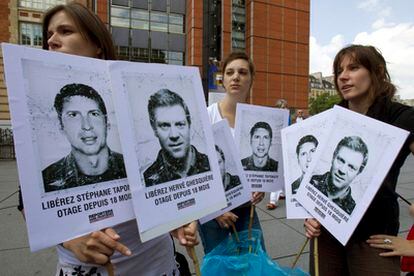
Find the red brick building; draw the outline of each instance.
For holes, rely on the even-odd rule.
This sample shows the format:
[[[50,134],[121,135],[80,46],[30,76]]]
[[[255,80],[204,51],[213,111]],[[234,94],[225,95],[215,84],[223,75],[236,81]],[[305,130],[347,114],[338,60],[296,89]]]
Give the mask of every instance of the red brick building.
[[[217,24],[213,24],[213,31],[220,40],[218,44],[219,51],[207,56],[221,60],[233,50],[245,50],[252,58],[256,66],[257,73],[250,100],[251,103],[262,105],[274,106],[277,99],[282,98],[287,100],[290,107],[307,109],[308,105],[309,30],[310,12],[310,0],[270,0],[266,1],[242,0],[205,1],[187,1],[186,40],[186,64],[199,66],[201,68],[207,63],[205,48],[201,46],[207,42],[201,40],[206,28],[210,27],[202,17],[207,16],[221,16]],[[237,24],[236,19],[240,18],[242,22],[244,17],[245,22],[240,29],[244,30],[244,47],[237,43]],[[218,5],[215,12],[207,13],[205,8]],[[218,33],[214,31],[218,29]]]
[[[208,82],[208,64],[211,59],[221,60],[233,50],[246,51],[252,58],[256,66],[257,73],[250,99],[251,103],[262,105],[274,106],[277,99],[282,98],[287,100],[290,107],[306,109],[308,104],[308,85],[310,0],[203,0],[120,0],[102,1],[84,0],[79,2],[83,3],[96,13],[107,24],[113,36],[117,49],[118,56],[122,59],[134,61],[155,62],[198,66],[202,74],[206,93]],[[56,4],[68,2],[64,0],[10,0],[0,2],[0,41],[23,44],[36,47],[41,47],[41,16],[46,9]],[[1,57],[0,62],[0,126],[10,125],[10,118]]]

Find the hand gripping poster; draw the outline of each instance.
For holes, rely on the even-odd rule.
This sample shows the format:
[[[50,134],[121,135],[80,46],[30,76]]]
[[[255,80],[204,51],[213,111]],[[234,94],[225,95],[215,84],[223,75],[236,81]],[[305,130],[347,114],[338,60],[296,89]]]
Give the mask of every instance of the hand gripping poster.
[[[240,158],[240,155],[236,146],[228,123],[226,119],[225,119],[213,124],[213,132],[217,157],[220,170],[222,184],[225,192],[227,203],[226,207],[205,217],[200,219],[200,223],[204,223],[221,215],[249,201],[251,197],[250,185],[248,183],[243,170]]]
[[[251,186],[252,191],[270,192],[284,189],[283,172],[282,150],[281,135],[281,129],[288,126],[289,114],[289,110],[244,104],[237,104],[235,128],[235,140],[240,152],[242,165],[248,182]]]
[[[110,69],[122,144],[128,150],[124,151],[127,172],[133,198],[134,209],[142,242],[148,240],[221,209],[227,205],[219,169],[211,125],[209,121],[200,76],[197,68],[191,67],[156,64],[118,62],[111,64]]]
[[[111,94],[110,82],[105,61],[69,55],[9,44],[2,44],[8,93],[20,184],[22,192],[30,246],[32,251],[55,245],[78,236],[123,222],[134,218],[129,187],[126,176],[123,153],[119,140],[118,126]]]
[[[303,121],[299,124],[294,124],[286,128],[282,129],[281,133],[282,137],[282,148],[283,154],[285,186],[286,204],[287,219],[302,219],[311,217],[309,213],[300,205],[296,198],[298,190],[306,172],[314,159],[313,157],[320,146],[324,144],[327,137],[327,132],[330,128],[330,124],[332,124],[331,115],[331,109],[311,117]]]
[[[329,130],[327,142],[317,146],[321,148],[314,155],[315,160],[311,165],[306,173],[297,193],[297,199],[308,212],[315,218],[340,242],[345,245],[349,239],[377,192],[409,133],[403,130],[341,107],[334,106],[331,116],[334,123]]]

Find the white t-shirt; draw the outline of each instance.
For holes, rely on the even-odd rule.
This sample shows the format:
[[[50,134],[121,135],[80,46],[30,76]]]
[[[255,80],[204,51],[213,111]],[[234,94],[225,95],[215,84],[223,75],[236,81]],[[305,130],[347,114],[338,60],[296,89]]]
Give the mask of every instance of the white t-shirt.
[[[180,275],[176,267],[174,255],[173,242],[169,234],[166,234],[141,244],[135,219],[112,227],[119,234],[121,238],[120,242],[126,245],[132,252],[132,256],[125,256],[116,251],[111,258],[111,262],[114,267],[114,271],[115,275],[144,275],[148,276],[175,275]],[[56,276],[58,275],[72,275],[72,273],[81,269],[87,273],[96,269],[96,273],[101,273],[101,275],[108,275],[105,267],[88,264],[79,261],[72,252],[59,245],[57,249],[59,260],[58,262]],[[62,269],[63,273],[60,273]]]
[[[218,103],[214,103],[207,108],[210,121],[212,124],[216,123],[221,120],[223,119],[221,115],[219,110]],[[230,127],[231,132],[234,138],[235,132],[234,128]]]

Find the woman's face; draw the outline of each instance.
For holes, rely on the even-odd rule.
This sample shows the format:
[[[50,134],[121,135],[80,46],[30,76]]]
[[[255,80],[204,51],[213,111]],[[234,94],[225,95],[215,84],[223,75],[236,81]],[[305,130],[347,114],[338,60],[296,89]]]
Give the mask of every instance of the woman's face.
[[[53,15],[49,23],[48,30],[48,34],[47,41],[49,46],[49,50],[54,51],[70,54],[83,56],[87,57],[98,58],[101,51],[94,43],[84,38],[72,19],[63,11],[60,11]]]
[[[339,90],[342,96],[345,100],[352,101],[358,101],[368,99],[371,82],[370,72],[366,68],[359,64],[353,61],[353,59],[349,56],[345,56],[340,64],[340,67],[337,73],[337,82]]]
[[[242,59],[236,59],[227,64],[225,69],[223,81],[223,85],[227,93],[234,95],[240,95],[244,99],[246,99],[249,93],[252,82],[252,78],[251,73],[249,68],[249,64],[246,60]]]

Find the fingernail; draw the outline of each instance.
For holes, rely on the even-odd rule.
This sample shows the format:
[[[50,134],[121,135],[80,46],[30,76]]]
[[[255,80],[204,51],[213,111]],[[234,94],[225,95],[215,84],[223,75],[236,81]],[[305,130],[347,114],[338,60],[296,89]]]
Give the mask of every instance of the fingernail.
[[[130,250],[128,250],[124,253],[126,253],[126,255],[130,256],[132,253]]]
[[[117,234],[115,234],[114,237],[116,239],[120,238],[121,237]]]

